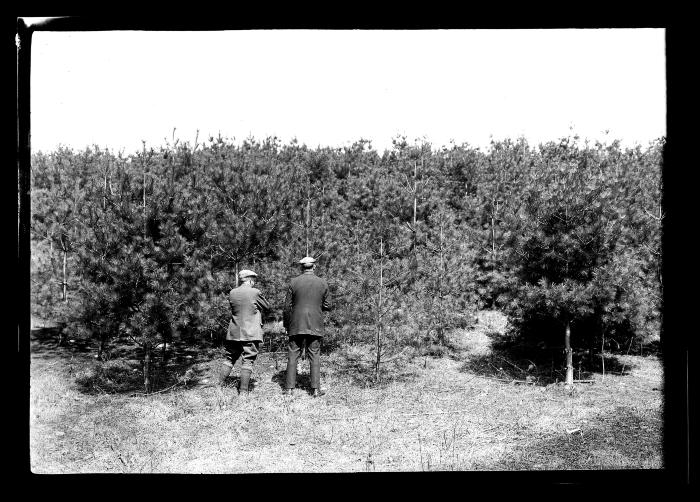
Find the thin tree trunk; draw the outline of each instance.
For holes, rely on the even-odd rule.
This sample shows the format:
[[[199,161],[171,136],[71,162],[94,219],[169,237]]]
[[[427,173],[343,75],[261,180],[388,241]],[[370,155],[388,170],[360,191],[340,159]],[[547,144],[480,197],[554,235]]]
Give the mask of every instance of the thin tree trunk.
[[[440,255],[439,266],[440,268],[438,276],[438,289],[439,311],[439,332],[438,339],[441,345],[444,343],[444,321],[443,300],[442,283],[444,267],[443,246],[443,222],[440,223]]]
[[[108,172],[106,168],[105,170],[104,177],[103,196],[103,212],[106,208],[106,202],[107,184],[107,176]]]
[[[383,277],[383,239],[380,239],[380,273],[379,296],[378,303],[377,326],[376,353],[376,358],[375,377],[378,382],[380,378],[381,348],[382,324],[382,299]]]
[[[413,207],[413,229],[412,233],[413,245],[413,250],[414,256],[417,261],[417,227],[416,229],[417,221],[417,164],[414,160],[414,186],[413,190],[414,194]]]
[[[63,249],[63,278],[62,282],[63,290],[63,300],[66,304],[68,300],[67,297],[67,252],[64,246]]]
[[[309,186],[307,183],[307,194],[306,217],[305,221],[306,231],[306,256],[309,256],[309,240],[311,220],[310,194]]]
[[[492,260],[495,265],[495,221],[493,213],[492,214],[491,220],[492,246]]]
[[[52,269],[52,271],[55,275],[55,265],[54,250],[54,246],[53,235],[48,238],[50,246],[50,251],[49,255],[51,259]]]
[[[601,310],[600,306],[596,304],[594,308],[594,313],[596,325],[596,331],[592,333],[589,337],[588,342],[588,354],[589,364],[593,365],[594,361],[594,356],[596,345],[596,335],[600,335],[602,339],[604,336],[604,327],[603,323],[601,319]]]
[[[144,239],[146,236],[147,225],[146,220],[146,174],[145,163],[142,162],[143,178],[143,221],[144,221],[143,225]],[[145,154],[145,144],[144,146],[144,156]]]
[[[322,183],[321,190],[321,202],[320,213],[321,225],[321,232],[323,232],[325,227],[324,226],[324,217],[325,213],[324,209],[325,187],[324,183],[323,185]],[[323,240],[323,233],[321,236],[322,242]]]
[[[146,394],[151,392],[151,381],[150,377],[151,367],[151,343],[147,341],[144,345],[144,349],[145,353],[144,358],[144,385]]]
[[[62,279],[62,296],[63,301],[66,306],[68,302],[67,293],[67,251],[63,235],[61,235],[61,244],[63,256]],[[65,345],[67,340],[67,334],[65,328],[61,328],[59,334],[59,346]]]
[[[102,361],[103,359],[104,361],[104,357],[106,342],[106,335],[103,331],[101,334],[100,332],[100,341],[98,349],[98,360]]]
[[[601,353],[602,373],[602,379],[604,379],[605,375],[605,368],[604,349],[605,340],[604,338],[604,334],[602,335],[601,348]]]
[[[572,355],[572,351],[570,339],[570,323],[571,322],[567,321],[565,331],[565,343],[566,365],[566,385],[573,385],[573,372]]]
[[[495,216],[498,211],[498,200],[495,200],[494,205],[495,203],[495,211],[492,205],[491,220],[492,254],[492,266],[495,270],[496,262],[495,236]]]
[[[413,222],[414,228],[415,228],[417,217],[417,164],[418,163],[414,162],[414,186],[413,190],[414,194],[413,215]]]

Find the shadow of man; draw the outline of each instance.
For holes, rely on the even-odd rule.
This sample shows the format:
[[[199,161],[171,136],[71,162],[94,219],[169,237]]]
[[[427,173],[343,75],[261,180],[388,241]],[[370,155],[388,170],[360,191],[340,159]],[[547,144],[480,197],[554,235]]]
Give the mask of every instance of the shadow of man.
[[[296,387],[304,390],[310,394],[313,392],[311,385],[310,375],[307,373],[298,373],[297,378]],[[282,390],[284,390],[286,385],[286,369],[278,371],[278,372],[272,376],[272,381],[277,383]]]

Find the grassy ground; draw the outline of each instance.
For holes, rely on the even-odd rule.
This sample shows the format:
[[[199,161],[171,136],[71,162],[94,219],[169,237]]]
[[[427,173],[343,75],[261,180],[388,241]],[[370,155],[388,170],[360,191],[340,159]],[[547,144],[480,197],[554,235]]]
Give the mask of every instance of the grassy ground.
[[[512,383],[511,375],[528,372],[521,362],[494,352],[494,336],[503,320],[497,315],[482,312],[477,328],[451,334],[452,348],[442,357],[408,353],[387,363],[382,383],[372,383],[368,348],[345,348],[322,356],[322,383],[328,394],[315,400],[308,393],[308,363],[300,363],[299,387],[293,397],[282,396],[281,387],[286,363],[283,354],[262,353],[255,365],[253,393],[246,397],[238,397],[235,387],[239,362],[224,388],[210,387],[220,357],[216,351],[180,354],[174,373],[182,382],[169,391],[148,396],[136,395],[132,391],[106,392],[97,382],[116,390],[119,384],[140,377],[137,359],[121,359],[99,366],[90,353],[71,348],[56,348],[38,340],[32,340],[30,403],[30,448],[33,473],[151,473],[334,472],[372,471],[593,469],[662,468],[662,370],[658,357],[626,355],[615,358],[622,371],[586,374],[595,383],[580,383],[571,391],[534,373],[529,383]],[[511,373],[490,363],[498,359],[511,369]]]

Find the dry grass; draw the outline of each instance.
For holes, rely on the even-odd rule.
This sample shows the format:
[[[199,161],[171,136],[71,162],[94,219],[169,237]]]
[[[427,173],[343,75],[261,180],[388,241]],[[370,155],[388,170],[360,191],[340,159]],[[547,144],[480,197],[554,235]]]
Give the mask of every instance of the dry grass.
[[[222,388],[207,386],[216,371],[217,359],[198,363],[199,377],[168,392],[144,397],[98,392],[90,394],[76,382],[97,364],[88,355],[38,352],[32,355],[30,398],[30,444],[33,473],[130,472],[203,473],[557,469],[661,468],[661,436],[662,372],[657,357],[626,356],[628,375],[594,375],[595,384],[580,384],[572,392],[560,385],[513,385],[464,370],[465,359],[489,355],[490,333],[499,317],[491,313],[489,323],[480,322],[476,329],[452,334],[450,356],[439,358],[409,354],[387,364],[382,382],[375,384],[362,347],[337,351],[322,356],[322,383],[328,394],[315,400],[302,387],[292,398],[281,395],[281,382],[286,361],[267,352],[258,358],[253,376],[254,390],[246,399],[236,394],[234,377]],[[301,363],[300,387],[308,385],[308,363]]]

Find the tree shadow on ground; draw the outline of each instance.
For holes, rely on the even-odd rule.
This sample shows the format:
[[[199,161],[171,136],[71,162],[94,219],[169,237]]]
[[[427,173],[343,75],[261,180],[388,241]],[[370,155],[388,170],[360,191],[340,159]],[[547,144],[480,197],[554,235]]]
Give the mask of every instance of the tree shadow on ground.
[[[565,380],[566,375],[564,347],[544,347],[520,342],[504,335],[493,333],[488,336],[492,339],[491,352],[477,355],[467,355],[459,371],[472,373],[489,378],[507,381],[524,381],[537,385],[547,385]],[[595,374],[612,373],[619,375],[628,375],[635,365],[620,362],[618,355],[606,353],[602,358],[600,354],[591,354],[586,350],[573,348],[573,358],[574,380],[591,380]]]
[[[302,373],[297,371],[296,385],[295,389],[299,390],[303,390],[309,393],[312,392],[310,376],[308,373]],[[286,389],[286,369],[276,372],[272,377],[272,381],[278,384],[278,385],[282,390]]]
[[[349,354],[343,354],[338,357],[334,357],[329,364],[334,374],[339,375],[348,380],[351,385],[361,387],[381,387],[390,383],[411,383],[416,381],[419,377],[419,373],[414,365],[408,364],[411,354],[400,357],[380,363],[380,373],[378,381],[374,363],[362,358],[353,357]]]
[[[121,395],[126,394],[141,394],[145,392],[143,369],[143,362],[138,359],[113,359],[106,361],[95,361],[90,365],[76,372],[74,380],[81,392],[92,395],[105,393]],[[162,365],[155,361],[150,377],[151,393],[161,392],[181,385],[189,387],[208,387],[215,384],[215,372],[210,361],[202,363],[190,362],[178,365],[172,364]]]
[[[64,335],[65,339],[65,344],[60,343],[62,333],[65,333],[65,328],[58,326],[49,326],[30,329],[30,350],[33,355],[49,356],[62,355],[69,355],[77,352],[82,353],[86,353],[92,350],[90,340],[78,338],[73,338]]]
[[[143,358],[145,353],[142,348],[124,340],[112,340],[106,348],[103,360],[97,360],[97,347],[94,340],[68,336],[66,345],[58,345],[59,334],[57,326],[30,330],[30,350],[32,358],[46,360],[65,360],[69,376],[81,392],[92,395],[99,394],[127,394],[144,392]],[[151,382],[152,393],[181,384],[189,386],[206,385],[218,371],[217,357],[224,351],[210,342],[200,342],[195,345],[188,341],[177,340],[166,345],[166,352],[156,348],[152,351]]]
[[[517,445],[503,457],[495,468],[511,470],[526,470],[546,466],[552,469],[593,469],[649,468],[644,464],[655,459],[659,463],[662,453],[662,420],[651,415],[641,415],[623,407],[618,407],[614,412],[600,415],[589,425],[583,424],[579,427],[572,428],[572,434],[565,431],[536,442],[528,441],[527,444]]]

